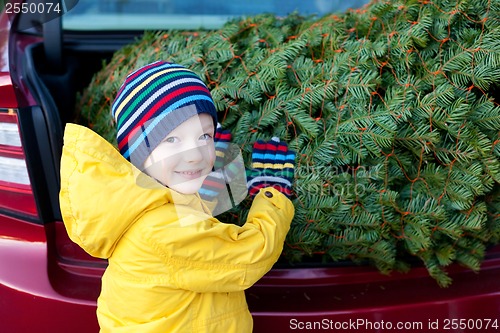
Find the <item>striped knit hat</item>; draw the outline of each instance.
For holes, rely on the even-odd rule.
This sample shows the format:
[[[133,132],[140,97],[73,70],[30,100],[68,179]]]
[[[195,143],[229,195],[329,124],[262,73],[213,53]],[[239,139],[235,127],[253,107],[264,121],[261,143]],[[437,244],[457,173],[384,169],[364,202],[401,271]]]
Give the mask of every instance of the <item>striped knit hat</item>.
[[[117,142],[120,153],[137,167],[141,169],[145,160],[169,133],[185,121],[196,114],[207,113],[212,116],[215,129],[217,124],[217,114],[212,97],[207,87],[195,73],[180,65],[158,60],[141,68],[128,75],[125,81],[120,88],[112,106],[112,114],[116,122],[117,132]]]

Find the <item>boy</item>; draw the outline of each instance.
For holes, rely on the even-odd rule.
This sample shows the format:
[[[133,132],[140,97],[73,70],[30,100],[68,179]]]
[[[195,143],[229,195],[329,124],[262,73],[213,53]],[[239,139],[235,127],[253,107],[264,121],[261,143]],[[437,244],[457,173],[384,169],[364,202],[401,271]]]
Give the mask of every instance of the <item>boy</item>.
[[[294,213],[294,206],[283,192],[289,194],[293,172],[293,161],[284,144],[259,144],[253,156],[253,178],[249,180],[250,192],[254,199],[245,226],[221,223],[213,217],[198,192],[215,162],[214,137],[218,117],[209,91],[197,75],[182,66],[160,61],[145,66],[129,75],[120,89],[112,107],[117,126],[118,151],[90,129],[72,124],[66,125],[61,166],[60,206],[66,228],[71,239],[93,256],[108,259],[109,264],[103,276],[101,293],[98,302],[97,316],[102,332],[252,332],[252,319],[246,303],[244,291],[264,275],[278,259]],[[281,171],[273,174],[276,164]]]

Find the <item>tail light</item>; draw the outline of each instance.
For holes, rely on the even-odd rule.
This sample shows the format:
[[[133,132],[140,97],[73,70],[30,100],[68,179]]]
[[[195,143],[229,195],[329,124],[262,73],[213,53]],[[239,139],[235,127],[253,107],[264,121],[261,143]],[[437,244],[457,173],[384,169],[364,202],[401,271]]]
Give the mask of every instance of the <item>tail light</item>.
[[[26,215],[34,217],[38,217],[36,204],[32,189],[23,147],[21,134],[19,128],[17,111],[13,109],[0,109],[0,210],[9,211],[18,214]]]

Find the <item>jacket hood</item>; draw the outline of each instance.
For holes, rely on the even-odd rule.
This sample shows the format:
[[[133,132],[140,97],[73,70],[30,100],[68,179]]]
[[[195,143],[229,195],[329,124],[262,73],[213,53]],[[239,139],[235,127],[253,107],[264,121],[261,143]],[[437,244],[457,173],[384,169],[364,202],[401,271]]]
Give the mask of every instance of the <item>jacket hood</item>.
[[[61,161],[61,177],[60,206],[63,219],[66,229],[70,238],[92,256],[102,258],[109,258],[113,252],[117,243],[134,222],[149,210],[173,201],[177,203],[186,204],[195,199],[195,195],[189,196],[181,195],[163,186],[153,179],[141,172],[128,161],[109,143],[103,138],[88,128],[74,124],[66,124],[64,136],[64,143]]]

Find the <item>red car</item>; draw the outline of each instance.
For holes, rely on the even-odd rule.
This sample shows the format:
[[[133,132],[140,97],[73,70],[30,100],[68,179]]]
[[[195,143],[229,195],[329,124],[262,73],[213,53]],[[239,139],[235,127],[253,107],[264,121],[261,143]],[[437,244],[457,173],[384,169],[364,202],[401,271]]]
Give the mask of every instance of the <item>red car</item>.
[[[231,16],[269,11],[288,11],[296,9],[305,13],[338,10],[361,5],[367,1],[343,0],[318,1],[270,0],[237,1],[193,0],[105,1],[101,0],[57,1],[18,1],[6,2],[0,18],[0,332],[54,332],[91,333],[99,330],[96,318],[96,300],[100,291],[100,280],[107,262],[89,256],[69,240],[62,222],[58,203],[60,159],[64,124],[72,119],[76,93],[86,86],[94,73],[100,69],[103,60],[109,59],[118,48],[130,42],[145,29],[187,28],[202,24],[207,28],[215,28]],[[499,332],[500,326],[500,247],[490,248],[479,274],[457,265],[450,267],[449,272],[454,282],[449,288],[442,288],[429,276],[425,267],[416,267],[406,274],[394,273],[388,276],[380,274],[375,268],[344,263],[327,265],[303,264],[290,266],[280,263],[247,292],[247,300],[254,318],[255,332],[324,331],[363,332]],[[141,15],[157,14],[147,19],[131,19],[138,10]],[[172,3],[177,4],[175,13],[168,11]],[[121,14],[130,19],[119,19]]]

